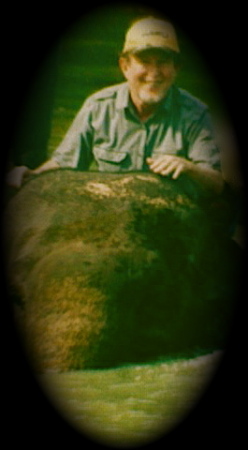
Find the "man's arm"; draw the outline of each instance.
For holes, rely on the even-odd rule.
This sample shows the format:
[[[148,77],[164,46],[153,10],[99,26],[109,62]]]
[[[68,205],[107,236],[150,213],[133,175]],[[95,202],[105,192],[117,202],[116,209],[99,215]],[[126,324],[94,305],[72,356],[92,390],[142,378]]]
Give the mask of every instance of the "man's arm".
[[[15,167],[7,174],[6,181],[9,186],[16,188],[20,188],[22,184],[29,176],[41,174],[46,171],[59,169],[60,168],[69,168],[74,169],[79,167],[83,170],[87,170],[92,160],[93,156],[91,151],[92,143],[91,112],[93,106],[89,97],[84,104],[76,116],[59,146],[54,151],[51,158],[35,169],[32,170],[25,166]]]
[[[50,159],[35,169],[34,170],[30,170],[30,174],[38,175],[46,171],[59,169],[61,167],[55,159]]]
[[[198,183],[200,187],[211,194],[221,194],[224,186],[223,178],[221,173],[217,170],[210,168],[201,167],[195,163],[184,158],[172,155],[163,155],[157,158],[147,158],[147,162],[151,170],[152,171],[163,176],[171,176],[175,180],[183,173],[188,175],[191,179]]]

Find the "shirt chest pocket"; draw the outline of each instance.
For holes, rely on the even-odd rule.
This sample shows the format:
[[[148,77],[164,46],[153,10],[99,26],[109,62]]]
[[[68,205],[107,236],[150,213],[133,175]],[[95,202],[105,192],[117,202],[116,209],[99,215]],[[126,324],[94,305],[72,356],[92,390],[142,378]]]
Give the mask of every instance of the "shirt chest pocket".
[[[186,156],[186,147],[184,142],[183,141],[182,134],[179,132],[174,132],[172,128],[169,128],[165,134],[166,135],[163,135],[161,140],[155,145],[152,151],[152,156],[154,157],[158,157],[164,155],[172,155],[184,157]]]
[[[119,172],[128,170],[131,164],[130,156],[128,152],[122,151],[116,151],[112,149],[108,149],[99,147],[95,147],[93,150],[94,157],[97,162],[99,171],[110,172]]]

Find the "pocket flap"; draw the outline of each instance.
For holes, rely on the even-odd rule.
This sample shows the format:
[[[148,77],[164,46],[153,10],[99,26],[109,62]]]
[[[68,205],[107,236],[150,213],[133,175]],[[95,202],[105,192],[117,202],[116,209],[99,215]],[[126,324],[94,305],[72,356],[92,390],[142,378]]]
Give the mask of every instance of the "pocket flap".
[[[127,152],[116,152],[118,151],[109,150],[97,147],[93,151],[97,159],[109,162],[115,163],[119,163],[125,159],[127,155]]]

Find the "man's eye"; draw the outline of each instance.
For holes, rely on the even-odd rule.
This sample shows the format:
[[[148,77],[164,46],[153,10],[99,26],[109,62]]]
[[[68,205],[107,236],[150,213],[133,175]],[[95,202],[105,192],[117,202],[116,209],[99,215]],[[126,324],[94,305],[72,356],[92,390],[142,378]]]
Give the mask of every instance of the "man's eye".
[[[163,65],[168,64],[172,61],[171,60],[170,58],[164,58],[160,60],[157,60],[154,64],[158,65]],[[141,63],[144,65],[146,65],[152,64],[154,63],[148,59],[144,59],[142,57]]]

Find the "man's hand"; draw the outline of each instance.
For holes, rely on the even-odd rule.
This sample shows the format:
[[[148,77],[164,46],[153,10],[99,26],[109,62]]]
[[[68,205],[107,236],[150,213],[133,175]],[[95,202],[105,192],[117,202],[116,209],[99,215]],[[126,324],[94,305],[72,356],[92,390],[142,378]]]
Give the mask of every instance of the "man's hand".
[[[221,194],[224,187],[224,183],[222,175],[219,171],[211,168],[203,167],[199,166],[199,165],[187,160],[184,158],[172,155],[162,155],[156,158],[147,158],[146,162],[154,173],[159,174],[165,176],[171,175],[172,179],[175,180],[183,173],[187,174],[193,180],[203,189],[210,194]]]
[[[55,170],[60,168],[60,166],[55,160],[51,159],[45,162],[41,165],[35,169],[29,169],[28,167],[24,166],[17,166],[15,167],[7,174],[6,179],[6,183],[11,187],[17,188],[17,189],[21,187],[23,183],[29,176],[38,175],[44,172],[51,170]]]
[[[15,167],[7,173],[6,180],[7,185],[9,186],[17,189],[21,187],[25,179],[26,178],[30,175],[32,171],[27,167],[25,166],[17,166]]]
[[[180,174],[188,172],[191,168],[193,163],[192,163],[184,158],[172,155],[162,155],[156,158],[147,158],[146,161],[152,171],[163,176],[167,176],[171,175],[174,180],[178,178]]]

